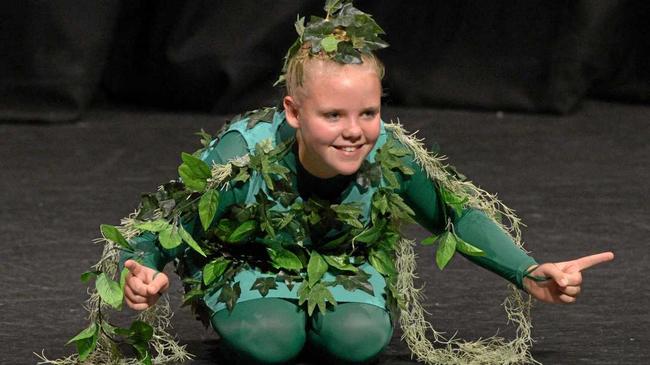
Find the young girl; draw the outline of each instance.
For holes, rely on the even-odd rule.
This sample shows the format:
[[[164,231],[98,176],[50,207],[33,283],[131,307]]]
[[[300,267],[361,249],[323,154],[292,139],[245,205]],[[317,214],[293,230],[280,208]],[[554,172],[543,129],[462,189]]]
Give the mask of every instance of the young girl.
[[[393,321],[399,319],[409,345],[419,359],[428,363],[498,362],[531,362],[527,337],[508,343],[496,341],[473,354],[453,349],[434,349],[422,335],[426,327],[412,282],[413,266],[412,243],[401,238],[400,224],[414,220],[434,234],[422,243],[437,245],[436,263],[442,269],[456,251],[516,285],[512,298],[522,303],[519,288],[542,302],[573,303],[580,292],[582,270],[614,258],[609,252],[558,263],[538,264],[518,246],[517,219],[493,197],[471,184],[439,159],[423,151],[421,144],[404,133],[399,125],[381,122],[381,103],[383,66],[372,51],[385,45],[377,36],[383,32],[370,17],[342,1],[328,1],[326,19],[314,18],[305,26],[300,20],[297,26],[300,37],[289,53],[284,74],[287,92],[280,108],[267,108],[246,114],[230,122],[221,133],[194,156],[185,154],[179,171],[183,182],[163,185],[159,192],[146,196],[137,214],[121,230],[129,240],[121,256],[126,268],[123,287],[125,302],[133,309],[144,310],[153,306],[169,286],[168,276],[160,271],[173,259],[186,286],[185,300],[217,331],[232,355],[244,362],[278,364],[293,361],[306,347],[329,363],[366,363],[376,358],[392,339]],[[518,321],[524,330],[528,324],[524,314]],[[501,225],[498,216],[510,221],[510,226]],[[513,313],[526,313],[515,305]]]

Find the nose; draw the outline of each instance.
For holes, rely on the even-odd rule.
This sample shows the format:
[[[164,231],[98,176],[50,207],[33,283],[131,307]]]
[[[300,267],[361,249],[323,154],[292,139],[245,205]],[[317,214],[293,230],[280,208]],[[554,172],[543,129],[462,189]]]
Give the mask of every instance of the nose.
[[[356,141],[362,137],[363,132],[360,125],[358,120],[355,118],[351,118],[346,121],[344,128],[342,132],[342,137],[348,140]]]

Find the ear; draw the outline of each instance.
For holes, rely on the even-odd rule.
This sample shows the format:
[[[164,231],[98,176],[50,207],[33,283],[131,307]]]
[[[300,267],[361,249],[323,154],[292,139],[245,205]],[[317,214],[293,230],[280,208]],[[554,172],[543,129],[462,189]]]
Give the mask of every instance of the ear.
[[[285,96],[283,100],[283,104],[285,112],[285,116],[288,123],[291,127],[295,129],[299,129],[300,125],[298,117],[299,111],[299,106],[295,98],[291,96]]]

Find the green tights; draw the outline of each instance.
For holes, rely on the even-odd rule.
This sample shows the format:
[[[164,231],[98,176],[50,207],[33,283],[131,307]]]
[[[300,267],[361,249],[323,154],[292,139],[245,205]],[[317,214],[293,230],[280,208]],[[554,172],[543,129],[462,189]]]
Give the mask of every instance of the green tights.
[[[341,303],[323,315],[316,310],[310,318],[295,302],[277,298],[264,298],[237,303],[233,311],[223,310],[216,312],[211,319],[213,327],[219,334],[234,360],[240,363],[267,364],[280,364],[291,363],[301,352],[306,344],[313,358],[327,363],[346,364],[366,364],[374,360],[390,341],[392,334],[392,327],[388,312],[384,309],[376,306],[360,303]]]

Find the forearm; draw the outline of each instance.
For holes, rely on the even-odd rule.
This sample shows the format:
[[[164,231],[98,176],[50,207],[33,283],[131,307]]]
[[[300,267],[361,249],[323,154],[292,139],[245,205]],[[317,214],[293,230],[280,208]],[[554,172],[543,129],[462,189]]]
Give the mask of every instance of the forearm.
[[[527,255],[497,223],[480,210],[474,209],[465,209],[460,216],[456,217],[453,209],[448,209],[440,199],[438,187],[414,161],[404,160],[413,170],[415,174],[408,176],[399,176],[402,180],[402,189],[401,194],[407,203],[416,213],[416,221],[432,233],[439,233],[447,229],[447,219],[451,218],[456,233],[460,238],[485,252],[485,256],[465,256],[473,262],[503,277],[522,289],[522,277],[528,268],[536,263],[534,259]]]
[[[471,261],[499,275],[508,280],[519,288],[523,290],[523,276],[530,267],[537,264],[535,260],[524,252],[521,248],[517,246],[509,235],[482,211],[474,209],[467,209],[454,223],[455,232],[463,240],[479,248],[485,252],[485,256],[465,256]]]
[[[134,252],[122,251],[120,255],[120,265],[123,266],[124,262],[129,259],[133,259],[148,267],[161,271],[167,263],[182,255],[188,246],[184,243],[171,250],[163,248],[158,242],[158,237],[156,233],[146,232],[130,240],[131,245],[135,248]],[[248,152],[244,141],[238,133],[227,133],[217,143],[213,143],[201,156],[202,160],[210,166],[215,163],[218,164],[223,164],[232,158],[240,156]],[[220,191],[218,208],[215,214],[215,220],[222,216],[228,208],[239,201],[243,201],[247,190],[247,185],[236,188],[231,187]],[[195,237],[199,236],[202,232],[197,232],[196,227],[201,227],[196,215],[183,223],[183,227]]]

